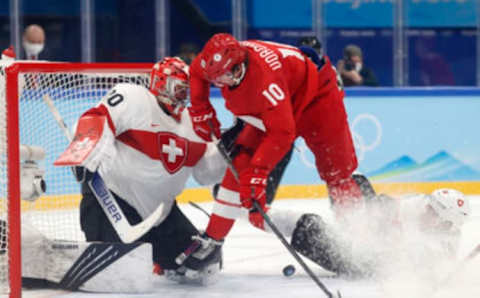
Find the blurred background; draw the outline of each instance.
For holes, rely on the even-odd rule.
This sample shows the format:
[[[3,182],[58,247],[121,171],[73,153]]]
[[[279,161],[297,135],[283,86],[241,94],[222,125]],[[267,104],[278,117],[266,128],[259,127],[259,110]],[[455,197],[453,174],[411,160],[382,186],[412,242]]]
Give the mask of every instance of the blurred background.
[[[216,32],[229,32],[240,40],[259,39],[299,45],[302,40],[309,44],[315,36],[316,43],[310,44],[328,55],[348,86],[361,86],[356,88],[347,88],[345,100],[352,133],[359,161],[359,171],[364,173],[376,183],[386,183],[390,194],[396,182],[400,191],[425,192],[442,187],[457,187],[467,194],[480,193],[480,139],[478,135],[480,103],[480,42],[480,0],[119,0],[0,0],[0,51],[13,44],[18,58],[78,62],[155,62],[166,56],[179,55],[188,62],[201,50],[205,42]],[[282,184],[317,185],[319,181],[313,158],[304,142],[300,138]],[[232,120],[231,114],[226,110],[219,89],[213,89],[211,95],[223,127],[228,127]],[[359,73],[363,78],[362,85],[354,82]],[[82,110],[71,114],[72,124]],[[298,197],[306,197],[304,188]],[[56,130],[56,124],[51,120],[52,130]],[[69,104],[65,101],[65,108],[72,109]],[[94,100],[85,103],[93,106]],[[320,196],[316,189],[312,194]],[[291,192],[284,197],[293,197]]]
[[[357,45],[362,51],[364,64],[373,70],[380,86],[471,86],[480,85],[480,63],[477,58],[480,44],[480,0],[321,0],[174,0],[0,0],[0,47],[5,48],[12,44],[17,49],[22,48],[22,33],[29,24],[38,24],[44,29],[46,38],[44,48],[38,58],[44,60],[82,62],[153,62],[167,55],[193,56],[215,32],[229,32],[240,39],[261,39],[281,42],[295,45],[301,37],[315,36],[321,41],[324,51],[335,64],[344,57],[343,50],[349,44]],[[17,55],[24,59],[26,53],[17,51]]]

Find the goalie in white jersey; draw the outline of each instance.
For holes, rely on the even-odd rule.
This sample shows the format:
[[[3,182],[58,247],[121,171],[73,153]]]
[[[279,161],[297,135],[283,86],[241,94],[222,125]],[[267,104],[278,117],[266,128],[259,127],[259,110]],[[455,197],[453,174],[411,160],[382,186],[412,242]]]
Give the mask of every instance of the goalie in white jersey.
[[[89,180],[88,172],[98,172],[113,195],[129,222],[133,225],[147,218],[160,204],[164,204],[163,213],[151,229],[137,241],[151,242],[153,247],[153,259],[158,273],[168,269],[168,273],[178,273],[179,266],[174,259],[192,243],[192,236],[198,235],[198,231],[178,207],[175,200],[184,188],[188,178],[192,175],[199,184],[206,185],[220,181],[226,168],[226,164],[213,143],[207,143],[198,137],[193,130],[189,113],[185,108],[188,94],[188,66],[179,58],[166,58],[153,66],[149,89],[139,85],[123,83],[118,84],[111,89],[94,108],[89,109],[79,119],[73,143],[89,143],[88,137],[96,133],[100,135],[76,171],[77,177],[84,182]],[[119,237],[93,193],[86,183],[82,183],[82,198],[80,210],[81,226],[88,241],[121,242]],[[219,250],[213,263],[219,267],[221,255]]]

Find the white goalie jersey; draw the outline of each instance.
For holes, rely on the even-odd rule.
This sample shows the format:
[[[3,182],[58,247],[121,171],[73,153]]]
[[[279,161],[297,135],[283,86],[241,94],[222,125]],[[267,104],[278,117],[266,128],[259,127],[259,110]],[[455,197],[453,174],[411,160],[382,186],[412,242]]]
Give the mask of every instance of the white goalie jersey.
[[[164,212],[159,221],[165,218],[170,211],[176,197],[184,189],[187,179],[192,175],[199,184],[204,185],[213,184],[221,179],[227,166],[214,143],[206,143],[196,135],[192,127],[190,116],[186,108],[182,111],[181,118],[178,122],[161,108],[156,99],[147,88],[138,85],[122,83],[117,85],[106,94],[96,107],[89,110],[84,115],[99,114],[107,117],[108,125],[110,129],[105,132],[115,136],[102,145],[108,153],[109,158],[102,159],[99,168],[99,172],[109,189],[126,201],[144,218],[156,209],[162,201],[165,205]]]

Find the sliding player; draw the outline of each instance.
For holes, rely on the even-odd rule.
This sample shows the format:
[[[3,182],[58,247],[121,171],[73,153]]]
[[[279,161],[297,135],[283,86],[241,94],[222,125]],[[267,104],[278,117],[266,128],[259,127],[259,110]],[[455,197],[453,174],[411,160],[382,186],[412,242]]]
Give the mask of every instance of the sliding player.
[[[343,276],[359,278],[381,273],[385,268],[390,269],[403,260],[405,264],[416,264],[417,270],[437,264],[444,260],[448,261],[456,258],[459,245],[462,227],[471,214],[470,201],[459,191],[452,189],[438,189],[428,195],[420,195],[407,198],[396,199],[385,195],[376,196],[367,202],[365,207],[352,222],[338,226],[326,223],[318,214],[304,214],[296,224],[292,234],[291,244],[301,254],[328,270]]]

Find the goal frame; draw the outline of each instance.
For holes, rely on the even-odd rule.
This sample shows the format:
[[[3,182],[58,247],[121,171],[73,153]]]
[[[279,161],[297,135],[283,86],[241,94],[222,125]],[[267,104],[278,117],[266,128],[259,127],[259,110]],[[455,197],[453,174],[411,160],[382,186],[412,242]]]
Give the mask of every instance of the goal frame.
[[[9,298],[20,298],[22,290],[21,249],[21,209],[20,186],[20,155],[19,114],[19,75],[22,73],[58,73],[64,72],[85,73],[106,73],[110,74],[149,73],[154,63],[95,63],[39,62],[17,61],[5,68],[6,123],[7,157],[7,198],[8,210],[7,219],[8,231],[7,238]]]

